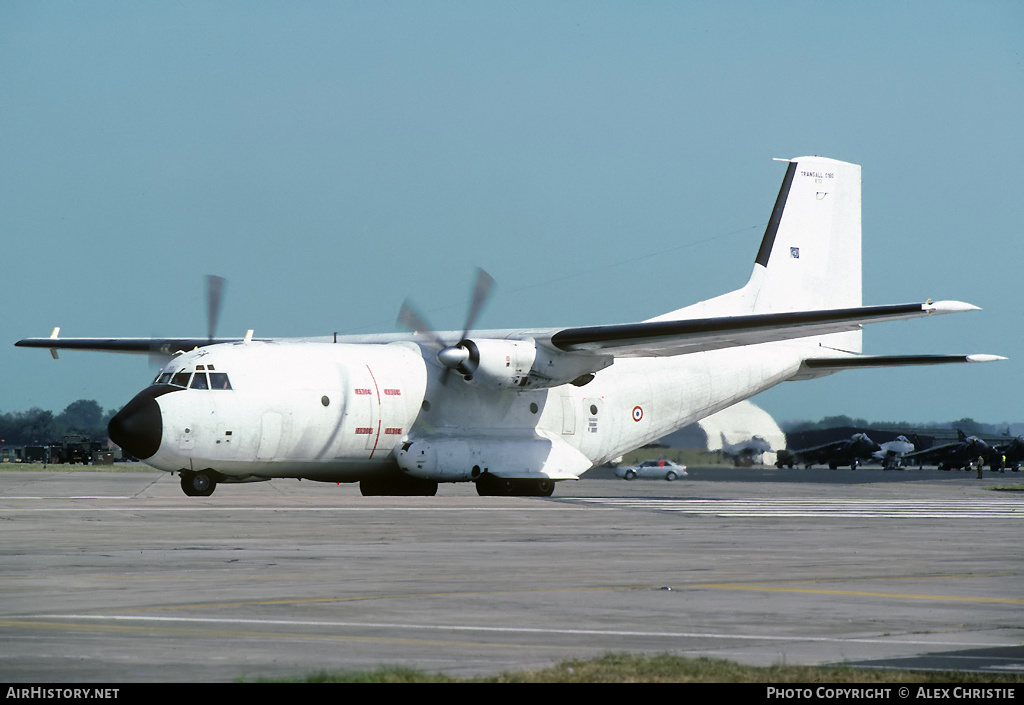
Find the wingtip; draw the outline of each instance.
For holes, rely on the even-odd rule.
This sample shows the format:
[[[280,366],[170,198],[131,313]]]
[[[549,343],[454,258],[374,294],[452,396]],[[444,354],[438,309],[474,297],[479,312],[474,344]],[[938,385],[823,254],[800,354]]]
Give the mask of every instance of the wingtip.
[[[992,362],[996,361],[1007,360],[1008,358],[1003,356],[988,354],[974,354],[966,356],[966,360],[971,363],[982,362]]]
[[[978,310],[982,309],[979,307],[965,302],[957,301],[932,301],[930,300],[923,304],[923,309],[931,314],[942,314]]]

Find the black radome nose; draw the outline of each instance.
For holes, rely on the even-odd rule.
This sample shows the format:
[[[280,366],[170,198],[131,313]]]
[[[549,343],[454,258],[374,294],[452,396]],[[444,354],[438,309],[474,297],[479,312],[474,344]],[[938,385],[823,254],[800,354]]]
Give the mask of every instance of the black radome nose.
[[[111,419],[108,425],[108,435],[113,442],[138,459],[144,460],[153,456],[159,449],[163,430],[161,410],[155,398],[178,388],[166,385],[148,387],[137,395]]]

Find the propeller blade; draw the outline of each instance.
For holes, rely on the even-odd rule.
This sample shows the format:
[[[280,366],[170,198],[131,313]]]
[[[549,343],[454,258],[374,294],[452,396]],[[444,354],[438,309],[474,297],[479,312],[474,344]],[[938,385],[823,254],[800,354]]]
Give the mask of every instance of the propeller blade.
[[[462,344],[471,329],[488,298],[494,283],[493,278],[481,268],[477,268],[477,274],[462,336],[454,345],[447,342],[426,323],[425,319],[414,310],[407,299],[402,305],[397,320],[399,326],[425,336],[441,348],[437,355],[438,362],[445,368],[441,377],[441,383],[446,385],[449,374],[453,369],[465,373],[460,369],[471,357],[471,351]]]
[[[213,275],[207,275],[207,297],[208,319],[208,338],[211,342],[215,335],[221,307],[225,283],[225,279],[219,276]]]
[[[484,269],[477,267],[477,276],[473,291],[471,303],[468,313],[462,337],[464,340],[472,328],[480,312],[487,300],[494,284],[494,280]]]
[[[436,344],[444,348],[447,344],[432,328],[425,320],[411,305],[407,299],[403,304],[400,310],[397,320],[397,325],[418,334],[423,334]]]

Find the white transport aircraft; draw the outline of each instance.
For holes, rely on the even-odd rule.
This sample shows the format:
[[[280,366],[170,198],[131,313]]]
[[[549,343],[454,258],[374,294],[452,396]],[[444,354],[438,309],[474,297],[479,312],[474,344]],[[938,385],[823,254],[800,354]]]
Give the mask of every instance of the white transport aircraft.
[[[464,332],[432,332],[405,306],[399,320],[417,332],[294,339],[200,339],[64,339],[57,337],[20,340],[18,346],[59,349],[175,354],[155,379],[109,422],[110,439],[155,468],[178,473],[186,495],[209,496],[218,484],[288,478],[360,483],[363,495],[433,495],[441,482],[475,482],[479,495],[550,495],[556,481],[577,479],[587,470],[784,381],[811,379],[846,369],[1003,359],[992,355],[863,356],[861,325],[977,309],[955,300],[862,307],[861,284],[861,166],[820,157],[789,159],[784,180],[747,284],[735,291],[637,323],[590,327],[473,331],[471,327],[491,281],[482,270]]]

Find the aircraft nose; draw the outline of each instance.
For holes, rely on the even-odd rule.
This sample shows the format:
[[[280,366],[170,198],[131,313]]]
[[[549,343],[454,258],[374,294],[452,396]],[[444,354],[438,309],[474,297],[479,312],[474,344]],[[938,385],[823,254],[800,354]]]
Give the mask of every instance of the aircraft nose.
[[[108,434],[111,440],[133,456],[141,460],[149,458],[156,454],[160,446],[163,428],[161,410],[155,398],[178,388],[164,385],[149,387],[138,394],[109,421]]]

